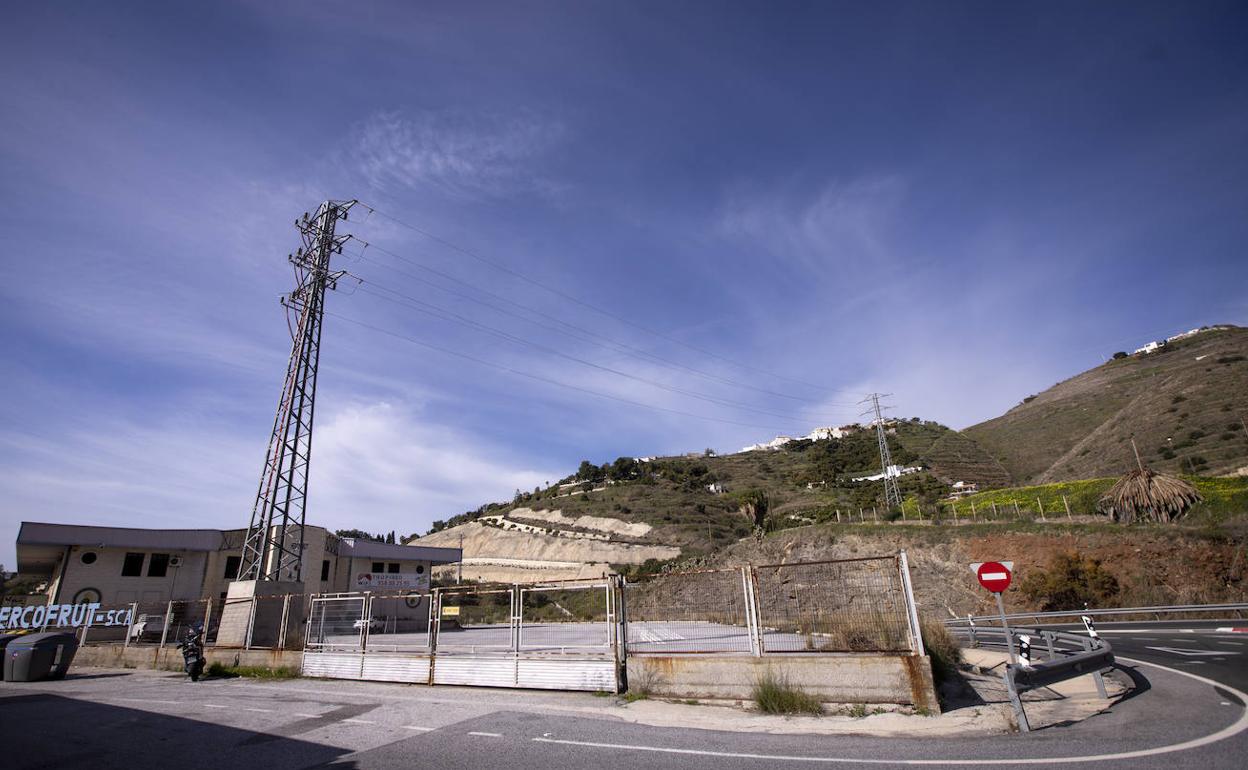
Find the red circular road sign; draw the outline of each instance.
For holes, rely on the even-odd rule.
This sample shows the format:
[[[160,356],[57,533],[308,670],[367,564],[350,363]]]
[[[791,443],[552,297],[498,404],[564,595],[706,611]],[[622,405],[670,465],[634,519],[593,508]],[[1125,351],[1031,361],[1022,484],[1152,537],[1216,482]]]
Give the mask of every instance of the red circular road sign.
[[[978,566],[977,577],[981,585],[990,592],[999,593],[1004,592],[1010,584],[1013,575],[1006,566],[998,562],[987,562]]]

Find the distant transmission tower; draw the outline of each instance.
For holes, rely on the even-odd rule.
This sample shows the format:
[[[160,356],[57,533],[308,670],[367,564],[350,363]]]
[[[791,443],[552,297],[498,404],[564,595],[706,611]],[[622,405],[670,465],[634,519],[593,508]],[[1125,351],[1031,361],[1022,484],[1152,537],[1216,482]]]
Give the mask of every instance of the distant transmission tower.
[[[889,396],[890,394],[871,393],[862,403],[871,402],[873,408],[863,414],[874,414],[874,423],[876,430],[885,488],[886,505],[890,510],[901,507],[902,501],[895,475],[892,470],[893,465],[887,441],[880,403],[880,398]]]
[[[289,257],[296,274],[296,288],[282,299],[293,343],[291,354],[242,555],[239,580],[300,581],[315,394],[326,289],[334,289],[344,271],[330,272],[330,259],[351,236],[335,236],[335,225],[357,201],[325,201],[312,216],[305,213],[295,224],[302,234],[303,246]]]

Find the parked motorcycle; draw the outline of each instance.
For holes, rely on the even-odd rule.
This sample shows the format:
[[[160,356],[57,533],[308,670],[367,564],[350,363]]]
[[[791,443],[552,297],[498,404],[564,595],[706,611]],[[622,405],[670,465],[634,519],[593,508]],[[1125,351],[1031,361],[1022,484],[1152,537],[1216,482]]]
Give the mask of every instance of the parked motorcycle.
[[[206,662],[204,656],[203,642],[204,632],[202,623],[197,622],[190,625],[187,629],[185,638],[177,644],[177,648],[181,649],[184,660],[184,668],[193,682],[197,682],[204,670]]]

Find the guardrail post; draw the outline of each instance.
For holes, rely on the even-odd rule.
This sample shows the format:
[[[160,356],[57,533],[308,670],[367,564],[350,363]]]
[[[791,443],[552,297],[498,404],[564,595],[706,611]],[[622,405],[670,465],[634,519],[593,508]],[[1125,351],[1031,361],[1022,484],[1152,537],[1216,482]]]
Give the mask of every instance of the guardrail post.
[[[978,641],[976,635],[976,627],[973,615],[968,613],[967,619],[969,625],[971,648],[978,648]]]
[[[1104,700],[1108,698],[1107,692],[1102,674],[1100,670],[1093,671],[1093,678],[1097,688],[1099,697]],[[1093,647],[1093,639],[1081,639],[1084,650],[1090,652]]]

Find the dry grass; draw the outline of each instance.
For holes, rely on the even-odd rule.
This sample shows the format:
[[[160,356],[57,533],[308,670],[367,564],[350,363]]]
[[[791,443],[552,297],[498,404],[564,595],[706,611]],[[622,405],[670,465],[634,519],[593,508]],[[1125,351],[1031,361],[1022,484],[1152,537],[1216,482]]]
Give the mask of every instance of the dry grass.
[[[752,696],[761,712],[771,714],[802,714],[819,715],[823,713],[822,703],[817,698],[799,687],[789,683],[787,677],[768,670],[759,677],[754,686]]]

